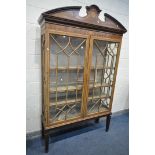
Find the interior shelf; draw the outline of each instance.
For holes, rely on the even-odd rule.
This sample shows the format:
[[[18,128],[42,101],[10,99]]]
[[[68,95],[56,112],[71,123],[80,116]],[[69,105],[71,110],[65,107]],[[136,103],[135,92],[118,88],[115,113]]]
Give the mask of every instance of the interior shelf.
[[[94,96],[93,99],[99,99],[100,98],[101,99],[106,98],[110,98],[110,96],[106,95],[100,95],[102,96],[98,95],[96,96]],[[92,100],[92,96],[87,98],[89,99],[87,100]]]
[[[54,105],[62,106],[68,104],[74,104],[76,102],[80,102],[81,100],[81,98],[77,98],[79,99],[70,99],[66,101],[67,100],[57,101],[57,103],[55,102],[50,102],[50,106],[56,106]],[[99,96],[94,96],[93,99],[101,99],[106,98],[110,98],[110,96],[106,95],[100,95],[102,96],[97,95]],[[92,97],[88,97],[88,101],[91,100],[92,100]]]
[[[51,67],[50,70],[52,71],[57,69],[60,70],[68,70],[66,69],[71,70],[75,70],[79,69],[80,70],[84,69],[84,66],[80,66],[76,67],[68,67],[70,68],[66,67],[61,67],[55,68],[57,67]],[[114,67],[104,66],[98,66],[96,67],[92,66],[91,68],[92,70],[99,69],[114,69]]]
[[[79,66],[77,67],[68,67],[70,68],[66,67],[58,67],[57,69],[60,70],[68,70],[66,69],[72,70],[81,69],[79,70],[84,69],[84,66]],[[54,70],[56,70],[56,67],[53,67],[49,69],[53,71]]]
[[[81,101],[81,97],[80,99],[71,99],[66,101],[66,100],[61,101],[57,101],[57,104],[56,102],[52,102],[51,101],[50,106],[55,106],[56,105],[60,106],[68,104],[74,104],[76,102],[80,102]]]
[[[77,90],[81,90],[83,87],[83,85],[82,84],[78,84],[76,87],[76,83],[73,87],[73,85],[71,86],[66,87],[68,86],[60,86],[56,88],[55,86],[53,89],[53,86],[50,90],[51,93],[58,91],[56,92],[63,92],[68,90],[69,91],[75,91],[77,88]],[[95,83],[97,84],[92,85],[94,84],[90,84],[89,87],[90,89],[94,88],[105,87],[109,87],[113,85],[111,85],[106,83],[100,84],[102,83]]]

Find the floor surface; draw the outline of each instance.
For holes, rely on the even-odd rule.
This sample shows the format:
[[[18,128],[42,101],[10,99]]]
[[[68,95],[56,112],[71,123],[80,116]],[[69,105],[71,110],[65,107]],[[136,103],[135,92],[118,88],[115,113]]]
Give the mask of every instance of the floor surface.
[[[26,147],[27,153],[25,154],[30,155],[128,155],[129,153],[129,114],[127,113],[120,115],[116,116],[112,116],[109,132],[105,132],[105,120],[101,118],[98,124],[93,121],[90,121],[78,127],[73,127],[70,131],[66,131],[62,133],[62,131],[57,132],[54,136],[50,138],[49,151],[48,153],[44,153],[44,141],[39,137],[27,140]]]

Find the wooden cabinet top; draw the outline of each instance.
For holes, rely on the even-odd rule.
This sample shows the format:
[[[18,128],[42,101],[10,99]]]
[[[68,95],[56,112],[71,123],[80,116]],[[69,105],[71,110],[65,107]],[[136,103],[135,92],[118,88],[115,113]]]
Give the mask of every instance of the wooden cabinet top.
[[[55,9],[42,13],[38,20],[39,24],[41,25],[45,23],[57,23],[62,25],[66,25],[76,27],[84,28],[92,30],[96,30],[113,33],[119,34],[121,35],[127,31],[123,25],[117,20],[113,17],[106,13],[104,14],[105,18],[105,21],[101,21],[99,18],[99,15],[102,10],[100,10],[98,6],[94,5],[90,5],[92,6],[86,6],[86,9],[87,15],[84,17],[79,16],[79,12],[82,7],[80,6],[72,6],[59,8]]]

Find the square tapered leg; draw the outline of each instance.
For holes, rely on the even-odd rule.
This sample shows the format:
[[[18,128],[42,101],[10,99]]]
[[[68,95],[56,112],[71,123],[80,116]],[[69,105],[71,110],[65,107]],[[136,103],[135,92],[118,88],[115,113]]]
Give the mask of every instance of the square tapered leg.
[[[44,139],[44,127],[42,122],[42,129],[41,133],[42,135],[42,139]]]
[[[106,132],[108,132],[110,124],[111,117],[110,113],[108,116],[107,114],[106,123]]]
[[[49,135],[47,133],[45,136],[45,153],[48,153],[49,145]]]

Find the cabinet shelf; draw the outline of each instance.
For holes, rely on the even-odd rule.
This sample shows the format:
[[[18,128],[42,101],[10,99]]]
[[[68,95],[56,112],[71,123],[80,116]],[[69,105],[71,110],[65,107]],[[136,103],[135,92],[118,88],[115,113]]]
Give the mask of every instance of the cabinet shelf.
[[[110,98],[110,96],[106,95],[100,95],[102,96],[97,95],[99,96],[94,96],[93,99],[99,99],[100,98],[101,99],[106,98]],[[92,97],[88,97],[88,100],[92,100]]]
[[[97,67],[91,66],[91,70],[95,70],[96,69],[100,70],[105,69],[116,69],[114,67],[104,66],[95,66]]]
[[[78,67],[68,67],[70,68],[66,67],[57,67],[59,68],[53,67],[49,69],[52,71],[57,69],[60,70],[68,70],[66,69],[73,70],[81,69],[79,70],[84,69],[84,66],[80,66]]]
[[[78,70],[76,69],[83,70],[84,68],[84,66],[79,66],[77,67],[68,67],[70,68],[66,67],[61,67],[55,68],[57,67],[51,67],[50,70],[52,71],[57,69],[61,71],[62,70],[63,71],[64,70],[68,70],[66,69],[71,70]],[[93,65],[91,68],[91,70],[99,69],[97,70],[106,69],[114,69],[114,67],[104,66],[97,66],[96,69]]]
[[[51,103],[53,102],[50,102],[50,106],[55,106],[56,105],[61,106],[67,104],[74,104],[76,102],[80,102],[82,100],[80,99],[72,99],[68,100],[67,101],[65,100],[61,101],[57,101],[57,103],[55,102]]]
[[[59,106],[62,106],[66,104],[75,104],[73,103],[82,101],[80,97],[80,100],[79,98],[77,99],[70,99],[66,101],[67,100],[57,101],[57,103],[55,102],[50,102],[50,106],[57,106],[55,105]],[[102,99],[105,98],[109,98],[111,97],[106,95],[103,95],[99,96],[94,96],[93,99],[100,99],[98,98]],[[92,97],[88,97],[88,101],[92,100]]]
[[[58,92],[63,92],[67,91],[67,87],[65,86],[58,86],[60,87],[55,88],[57,87],[53,88],[51,88],[50,91],[51,93]],[[102,84],[100,83],[96,83],[96,85],[95,83],[93,87],[93,84],[91,84],[89,85],[89,89],[103,87],[108,87],[112,86],[112,85],[104,83]],[[76,86],[76,84],[73,86],[68,86],[68,91],[75,91],[77,89],[78,90],[82,90],[83,86],[83,85],[80,84]]]

